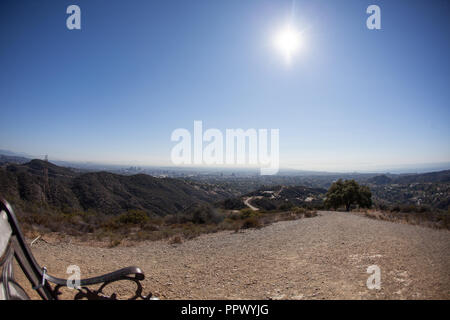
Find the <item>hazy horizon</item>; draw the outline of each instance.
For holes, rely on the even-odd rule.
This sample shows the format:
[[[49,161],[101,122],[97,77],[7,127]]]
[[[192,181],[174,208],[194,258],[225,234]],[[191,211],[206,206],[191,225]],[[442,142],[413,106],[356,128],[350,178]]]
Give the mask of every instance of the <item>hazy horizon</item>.
[[[176,166],[172,164],[157,164],[133,162],[96,161],[87,159],[83,160],[60,159],[48,157],[48,162],[65,163],[69,165],[108,167],[120,168],[131,167],[140,167],[145,169],[152,168],[161,168],[171,170],[179,169],[180,170],[222,170],[231,171],[258,170],[258,166],[240,166],[232,165],[228,166],[210,165],[202,165],[198,166],[190,165],[186,165]],[[280,171],[296,171],[334,173],[390,173],[394,174],[401,173],[421,173],[448,170],[450,170],[450,162],[445,162],[441,163],[406,164],[394,166],[381,166],[370,169],[352,169],[346,170],[318,169],[303,167],[280,167]],[[0,147],[0,155],[17,156],[32,159],[39,159],[44,160],[46,155],[33,155],[23,152],[1,149]]]

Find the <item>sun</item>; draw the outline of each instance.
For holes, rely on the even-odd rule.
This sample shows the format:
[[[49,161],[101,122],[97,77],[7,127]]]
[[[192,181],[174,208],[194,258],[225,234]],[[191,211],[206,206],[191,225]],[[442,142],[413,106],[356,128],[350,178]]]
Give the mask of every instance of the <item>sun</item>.
[[[281,53],[285,60],[287,64],[291,64],[293,56],[297,53],[300,48],[301,50],[302,40],[302,34],[291,25],[288,25],[278,31],[274,38],[274,44],[277,50]]]

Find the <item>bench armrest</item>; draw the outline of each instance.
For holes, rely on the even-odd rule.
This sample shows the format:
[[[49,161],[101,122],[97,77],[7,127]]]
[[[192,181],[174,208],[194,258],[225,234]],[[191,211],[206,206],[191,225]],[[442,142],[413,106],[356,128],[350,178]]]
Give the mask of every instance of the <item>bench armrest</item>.
[[[110,273],[95,277],[84,279],[80,279],[80,286],[86,286],[108,282],[112,282],[121,280],[130,279],[130,276],[134,275],[134,279],[140,281],[145,279],[144,274],[140,268],[136,267],[128,267]],[[45,277],[46,280],[54,284],[61,286],[67,286],[67,279],[63,279],[59,278],[46,274]]]
[[[125,268],[103,275],[85,279],[80,279],[80,287],[76,288],[79,292],[75,298],[76,299],[81,299],[85,298],[90,299],[116,299],[116,295],[109,296],[105,296],[102,291],[104,287],[111,283],[122,280],[127,280],[135,282],[137,286],[135,294],[131,299],[132,300],[138,299],[149,300],[152,296],[151,292],[147,297],[142,295],[143,290],[140,281],[144,280],[145,278],[144,274],[140,268],[132,266]],[[56,295],[60,295],[59,288],[68,286],[68,280],[55,277],[48,274],[44,273],[44,278],[47,282],[55,284],[54,293]],[[92,290],[86,287],[94,284],[102,284],[98,290]]]

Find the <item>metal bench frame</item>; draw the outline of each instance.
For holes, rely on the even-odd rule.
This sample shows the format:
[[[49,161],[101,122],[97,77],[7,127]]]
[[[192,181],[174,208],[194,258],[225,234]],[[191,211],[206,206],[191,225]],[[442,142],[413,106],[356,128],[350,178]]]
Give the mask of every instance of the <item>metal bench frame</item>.
[[[39,266],[30,250],[20,229],[18,221],[13,210],[8,202],[0,198],[0,213],[5,212],[12,232],[5,250],[3,256],[0,256],[0,290],[2,290],[6,300],[13,300],[30,299],[27,294],[14,278],[13,261],[16,260],[32,287],[39,295],[43,300],[57,300],[61,294],[60,289],[67,286],[68,280],[51,276],[47,273],[47,269]],[[110,296],[105,295],[102,291],[107,285],[117,281],[126,280],[134,282],[137,288],[135,294],[129,299],[134,300],[138,299],[149,300],[152,295],[142,296],[143,289],[140,281],[145,279],[144,274],[140,268],[136,267],[128,267],[101,276],[80,280],[80,286],[76,288],[77,292],[74,298],[91,300],[102,299],[113,300],[117,299],[117,295],[113,294]],[[86,286],[101,284],[100,289],[92,290]]]

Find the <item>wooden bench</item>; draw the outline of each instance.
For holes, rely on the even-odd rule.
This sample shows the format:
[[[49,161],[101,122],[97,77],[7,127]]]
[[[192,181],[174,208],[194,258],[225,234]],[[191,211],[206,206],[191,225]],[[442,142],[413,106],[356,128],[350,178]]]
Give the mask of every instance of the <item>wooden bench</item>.
[[[47,273],[47,268],[39,266],[27,244],[21,231],[16,217],[11,207],[7,201],[0,198],[0,300],[26,300],[30,299],[27,293],[14,278],[13,262],[16,260],[30,284],[32,289],[36,291],[41,298],[45,300],[57,300],[61,294],[60,289],[64,287],[70,286],[72,282],[52,276]],[[109,296],[105,295],[102,290],[111,283],[122,280],[133,281],[136,285],[136,290],[131,300],[141,299],[148,300],[151,298],[151,294],[144,296],[142,294],[143,289],[140,281],[144,280],[145,276],[141,269],[137,267],[127,267],[104,275],[87,279],[80,279],[79,285],[76,289],[75,299],[87,299],[91,300],[100,299],[117,299],[117,295],[113,294]],[[98,285],[99,289],[91,289],[87,287],[93,285]]]

